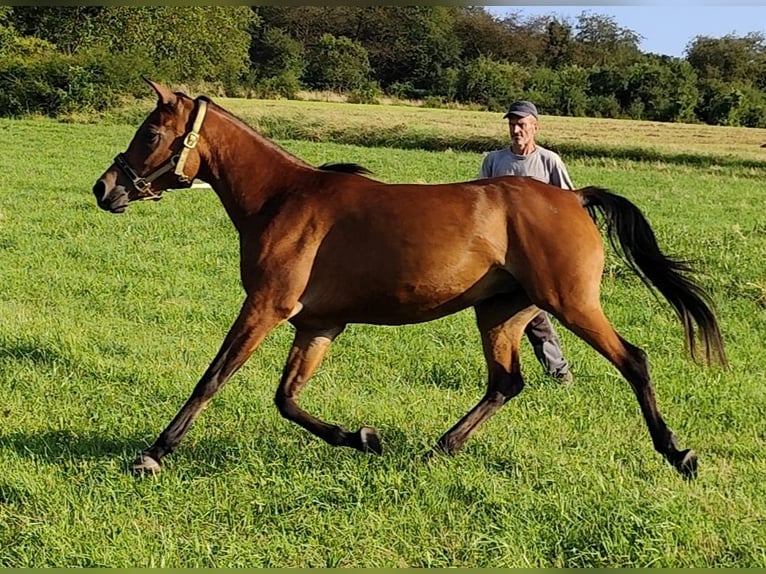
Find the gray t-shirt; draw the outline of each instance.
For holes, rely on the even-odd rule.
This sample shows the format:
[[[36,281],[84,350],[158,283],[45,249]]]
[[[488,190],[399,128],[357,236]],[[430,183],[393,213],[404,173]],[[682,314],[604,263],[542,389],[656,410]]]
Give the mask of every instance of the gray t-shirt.
[[[485,156],[480,169],[478,177],[483,178],[508,175],[529,176],[545,183],[549,183],[565,189],[575,189],[565,166],[559,155],[550,150],[538,146],[530,155],[518,155],[512,152],[510,148],[506,148],[490,152]]]

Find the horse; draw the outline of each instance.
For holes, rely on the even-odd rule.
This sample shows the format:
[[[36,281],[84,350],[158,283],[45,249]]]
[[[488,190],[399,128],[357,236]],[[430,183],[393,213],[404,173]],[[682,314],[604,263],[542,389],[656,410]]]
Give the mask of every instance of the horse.
[[[519,346],[525,326],[542,308],[608,360],[629,383],[638,401],[655,450],[686,479],[697,475],[698,457],[692,449],[681,449],[657,407],[646,353],[620,336],[606,317],[600,304],[600,286],[604,265],[604,245],[598,219],[602,217],[610,243],[654,294],[666,298],[684,327],[685,347],[694,361],[726,366],[726,351],[710,295],[690,278],[691,265],[662,253],[647,219],[633,203],[608,189],[592,186],[569,191],[525,177],[508,176],[440,184],[394,184],[375,181],[364,167],[347,162],[314,167],[281,147],[205,96],[194,98],[144,77],[157,95],[156,107],[145,118],[127,147],[97,180],[92,190],[101,209],[122,214],[132,201],[160,199],[164,190],[189,188],[196,178],[211,185],[239,235],[241,283],[246,297],[219,350],[178,412],[150,447],[137,454],[130,471],[139,476],[160,473],[162,459],[176,449],[199,413],[276,327],[288,321],[296,330],[274,398],[279,414],[330,444],[381,455],[382,439],[374,426],[363,426],[354,432],[319,419],[301,408],[298,397],[333,342],[348,324],[404,325],[430,321],[473,307],[488,372],[486,392],[472,409],[440,437],[428,454],[456,454],[480,425],[523,390]]]

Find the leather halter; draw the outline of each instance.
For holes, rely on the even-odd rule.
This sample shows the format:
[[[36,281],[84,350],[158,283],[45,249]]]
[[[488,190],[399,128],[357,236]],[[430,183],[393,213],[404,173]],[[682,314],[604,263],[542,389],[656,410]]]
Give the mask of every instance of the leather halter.
[[[151,187],[152,183],[166,173],[172,170],[182,184],[191,184],[193,178],[189,178],[183,171],[190,151],[196,147],[200,137],[200,132],[207,110],[207,103],[205,99],[197,98],[195,101],[197,105],[197,113],[191,131],[184,136],[183,147],[180,152],[172,156],[151,173],[142,177],[132,168],[123,153],[118,154],[114,159],[114,163],[129,179],[136,190],[145,195],[138,199],[150,199],[159,200],[163,190],[157,192],[153,191]]]

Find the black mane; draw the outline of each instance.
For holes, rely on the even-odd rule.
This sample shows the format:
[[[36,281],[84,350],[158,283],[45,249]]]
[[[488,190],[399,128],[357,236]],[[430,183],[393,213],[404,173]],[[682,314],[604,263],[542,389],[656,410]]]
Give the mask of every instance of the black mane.
[[[332,171],[353,174],[372,174],[372,172],[366,168],[356,163],[324,163],[317,168],[326,171]]]

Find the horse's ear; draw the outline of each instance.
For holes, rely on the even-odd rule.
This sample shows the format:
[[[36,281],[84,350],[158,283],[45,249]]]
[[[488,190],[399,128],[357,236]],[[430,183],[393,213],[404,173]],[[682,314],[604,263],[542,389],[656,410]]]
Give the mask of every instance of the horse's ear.
[[[154,89],[158,96],[158,101],[160,105],[170,106],[173,107],[177,102],[177,96],[168,88],[149,79],[150,78],[143,77],[144,80]]]

